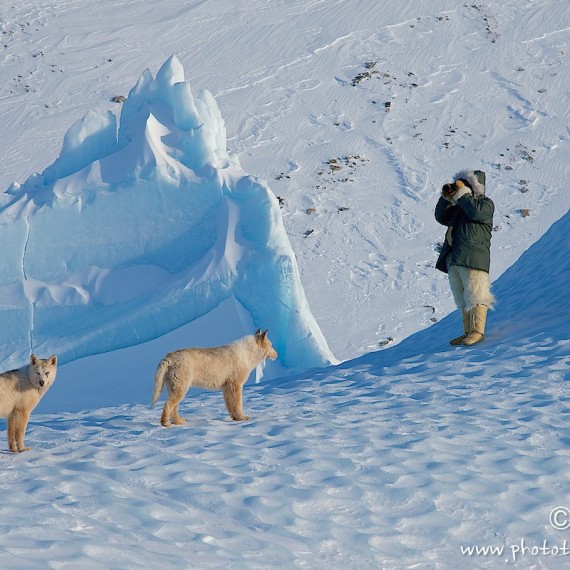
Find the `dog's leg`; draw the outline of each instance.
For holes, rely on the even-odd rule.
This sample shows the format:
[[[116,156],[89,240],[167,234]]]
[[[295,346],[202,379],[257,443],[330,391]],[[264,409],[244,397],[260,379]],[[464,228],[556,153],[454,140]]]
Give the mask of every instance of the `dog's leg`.
[[[166,401],[164,405],[161,417],[161,425],[168,428],[171,427],[170,419],[171,415],[171,412],[172,408],[170,400],[170,396],[169,396]]]
[[[233,379],[226,381],[223,387],[223,393],[227,409],[232,419],[236,421],[250,420],[250,417],[243,414],[242,403],[243,400],[242,395],[243,385],[247,379],[247,377],[240,382]]]
[[[185,423],[185,420],[178,414],[178,405],[185,395],[185,391],[169,390],[169,394],[164,406],[161,418],[161,424],[165,427],[171,427],[170,419],[172,418],[172,423],[176,425],[181,425]]]
[[[30,410],[15,410],[14,418],[15,424],[14,432],[17,451],[21,452],[29,450],[30,448],[25,446],[24,439],[25,434],[30,415]]]
[[[179,403],[181,402],[185,395],[184,393],[180,394],[172,394],[172,423],[176,425],[181,425],[185,423],[185,420],[179,415],[178,408]]]
[[[15,411],[8,417],[7,426],[7,434],[8,444],[10,451],[14,452],[18,452],[18,449],[16,437],[16,413]]]

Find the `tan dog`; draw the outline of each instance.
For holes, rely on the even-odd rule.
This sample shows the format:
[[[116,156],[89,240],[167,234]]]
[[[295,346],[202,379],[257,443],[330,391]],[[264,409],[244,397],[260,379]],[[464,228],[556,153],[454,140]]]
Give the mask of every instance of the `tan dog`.
[[[178,406],[191,386],[209,389],[222,389],[225,401],[230,417],[236,421],[249,420],[249,416],[244,416],[242,406],[242,389],[251,372],[267,358],[275,360],[278,356],[267,336],[267,329],[263,334],[259,328],[255,335],[246,336],[227,345],[213,348],[190,348],[168,353],[159,364],[156,372],[152,405],[157,402],[165,382],[168,394],[161,417],[161,424],[166,427],[170,427],[172,423],[179,425],[185,422],[178,413]]]
[[[30,449],[24,445],[24,437],[31,412],[36,407],[40,400],[54,382],[57,370],[57,356],[53,355],[48,359],[41,359],[32,354],[28,365],[16,370],[0,373],[0,417],[8,418],[7,433],[9,449],[13,452],[22,452]]]

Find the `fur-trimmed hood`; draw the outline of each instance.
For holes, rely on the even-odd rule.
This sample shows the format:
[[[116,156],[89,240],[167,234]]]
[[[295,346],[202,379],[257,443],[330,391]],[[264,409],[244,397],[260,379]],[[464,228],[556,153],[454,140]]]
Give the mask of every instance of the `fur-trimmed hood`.
[[[461,180],[470,187],[473,193],[474,198],[479,198],[485,196],[485,181],[486,177],[484,172],[479,170],[472,171],[470,170],[463,170],[458,173],[454,176],[454,181]]]

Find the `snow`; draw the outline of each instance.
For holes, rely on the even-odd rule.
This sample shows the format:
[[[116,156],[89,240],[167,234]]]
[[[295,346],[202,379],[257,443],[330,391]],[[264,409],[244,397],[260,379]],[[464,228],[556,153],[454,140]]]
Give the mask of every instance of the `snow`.
[[[340,1],[135,3],[131,2],[24,1],[0,6],[4,55],[0,109],[5,135],[0,141],[2,163],[0,290],[3,370],[27,359],[31,343],[41,357],[56,351],[64,357],[55,384],[32,415],[26,440],[32,451],[16,455],[2,450],[0,567],[4,568],[495,568],[565,568],[568,558],[565,522],[570,507],[568,457],[568,211],[568,11],[564,2],[542,0],[470,5],[445,0],[392,3]],[[491,275],[498,308],[489,314],[487,339],[472,349],[449,347],[461,326],[445,276],[432,268],[443,232],[432,216],[441,184],[462,168],[482,168],[496,209]],[[244,386],[244,410],[251,422],[230,422],[220,393],[191,390],[181,407],[188,424],[167,430],[159,425],[160,408],[148,408],[156,365],[165,352],[186,346],[223,344],[268,322],[281,357]],[[469,547],[503,549],[468,555]],[[128,94],[122,106],[109,99]]]

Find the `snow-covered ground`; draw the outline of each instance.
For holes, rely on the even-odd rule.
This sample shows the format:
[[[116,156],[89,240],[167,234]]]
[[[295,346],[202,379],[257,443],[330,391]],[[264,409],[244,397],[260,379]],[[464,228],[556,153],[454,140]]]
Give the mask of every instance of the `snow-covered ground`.
[[[302,317],[314,316],[315,325],[293,327],[294,333],[320,330],[341,365],[286,375],[280,368],[244,388],[244,409],[254,419],[240,424],[228,420],[220,394],[192,390],[182,406],[187,425],[167,430],[158,425],[160,409],[148,409],[154,368],[165,351],[193,344],[222,344],[256,324],[255,303],[236,302],[231,295],[198,320],[143,344],[125,348],[124,335],[100,353],[66,363],[29,424],[26,454],[1,453],[0,568],[490,568],[500,566],[565,568],[570,557],[570,522],[568,280],[569,76],[570,14],[565,2],[545,0],[474,4],[443,0],[394,3],[337,0],[276,2],[182,1],[142,3],[131,0],[24,0],[0,5],[3,53],[0,113],[2,123],[0,187],[16,194],[36,171],[44,174],[59,156],[67,131],[88,112],[119,117],[124,106],[109,99],[129,92],[147,67],[154,76],[172,54],[179,58],[192,92],[211,91],[225,123],[229,162],[243,174],[258,177],[262,201],[278,195],[285,229],[297,262],[308,306],[299,295]],[[487,341],[472,349],[452,349],[447,342],[460,328],[445,277],[432,269],[443,232],[432,217],[440,185],[464,167],[485,169],[496,212],[491,271],[498,307],[489,317]],[[15,322],[3,321],[1,360],[20,359],[29,347],[13,346]],[[6,316],[17,294],[5,285],[0,303]],[[124,235],[154,220],[137,211]],[[86,320],[87,327],[113,329],[116,313],[103,323]],[[131,284],[160,289],[162,276],[149,272],[157,281]],[[113,298],[126,295],[124,282],[117,278]],[[57,223],[44,239],[67,234]],[[81,152],[64,166],[83,167]],[[278,283],[263,273],[258,287]],[[14,243],[4,236],[3,252],[14,251]],[[158,145],[165,133],[158,128],[151,139]],[[20,199],[39,205],[32,192]],[[230,214],[218,226],[228,230]],[[5,252],[1,267],[11,268]],[[243,208],[236,221],[247,221]]]

